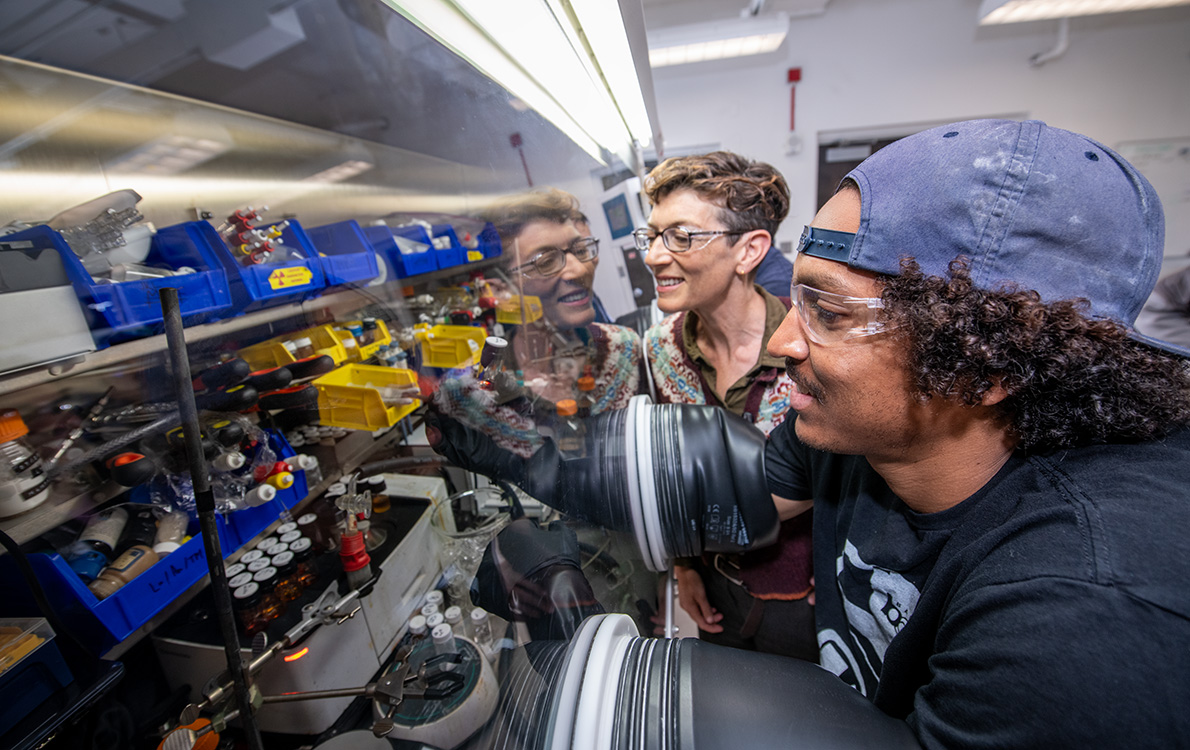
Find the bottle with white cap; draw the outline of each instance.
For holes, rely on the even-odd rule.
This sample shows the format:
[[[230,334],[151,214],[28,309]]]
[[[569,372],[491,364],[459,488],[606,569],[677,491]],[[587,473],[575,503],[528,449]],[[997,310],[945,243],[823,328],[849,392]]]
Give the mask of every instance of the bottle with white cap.
[[[464,635],[463,626],[462,609],[458,606],[449,606],[444,612],[445,623],[450,626],[455,635]]]
[[[427,593],[423,604],[433,604],[441,609],[444,604],[444,593],[440,590],[436,589]]]
[[[436,612],[430,615],[426,615],[427,628],[431,631],[438,625],[445,624],[444,616],[440,612]]]
[[[426,604],[421,608],[420,613],[427,618],[440,612],[439,605],[431,602]]]
[[[424,639],[428,631],[426,618],[421,615],[416,615],[409,619],[408,628],[409,632],[414,641],[417,642]]]
[[[445,655],[452,655],[457,653],[457,647],[454,634],[450,627],[446,623],[442,623],[431,629],[431,636],[434,656]],[[450,661],[445,661],[441,666],[441,668],[448,671],[454,669],[454,663]]]
[[[308,488],[312,488],[322,482],[323,477],[318,460],[314,456],[307,454],[301,454],[294,456],[291,460],[296,468],[304,472],[307,485]]]
[[[476,644],[486,651],[490,651],[492,647],[492,639],[491,624],[487,611],[480,607],[476,607],[471,611],[470,616],[471,629],[472,637]]]
[[[190,520],[187,512],[176,508],[164,516],[158,522],[153,548],[154,552],[160,557],[164,557],[179,548],[184,541]]]

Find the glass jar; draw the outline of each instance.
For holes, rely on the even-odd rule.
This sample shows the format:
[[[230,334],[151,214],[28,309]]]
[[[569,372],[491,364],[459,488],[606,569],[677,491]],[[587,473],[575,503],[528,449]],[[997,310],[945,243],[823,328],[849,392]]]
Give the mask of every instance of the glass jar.
[[[303,588],[297,575],[297,564],[292,552],[286,551],[273,557],[272,561],[277,570],[277,579],[274,589],[276,596],[284,602],[292,602],[301,596]]]
[[[262,615],[262,596],[257,583],[249,582],[240,586],[233,591],[233,608],[236,613],[241,628],[244,633],[251,636],[263,629],[267,624]]]
[[[294,560],[297,566],[297,573],[298,581],[304,589],[313,586],[317,579],[317,572],[313,563],[314,549],[310,539],[304,537],[290,543],[290,550],[294,556]]]

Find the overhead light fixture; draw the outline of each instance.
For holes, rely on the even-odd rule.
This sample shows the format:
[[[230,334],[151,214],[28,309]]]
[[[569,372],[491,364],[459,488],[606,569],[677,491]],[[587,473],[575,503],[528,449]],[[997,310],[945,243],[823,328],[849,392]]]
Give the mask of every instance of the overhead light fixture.
[[[1000,24],[1055,19],[1151,9],[1190,4],[1190,0],[983,0],[979,10],[979,24],[984,25]]]
[[[374,164],[361,160],[349,160],[327,169],[323,170],[304,179],[303,182],[337,183],[354,177],[373,168]]]
[[[587,0],[506,0],[498,3],[487,0],[384,0],[387,4],[541,115],[597,160],[606,164],[609,151],[631,164],[633,152],[650,144],[654,131],[635,72],[630,47],[617,4]]]
[[[105,170],[111,174],[139,174],[164,176],[177,174],[187,171],[230,150],[231,144],[207,138],[195,138],[178,135],[167,135],[155,139],[105,164]]]
[[[763,54],[775,51],[781,46],[789,30],[789,15],[783,11],[770,15],[762,15],[664,28],[649,32],[649,59],[653,68]]]

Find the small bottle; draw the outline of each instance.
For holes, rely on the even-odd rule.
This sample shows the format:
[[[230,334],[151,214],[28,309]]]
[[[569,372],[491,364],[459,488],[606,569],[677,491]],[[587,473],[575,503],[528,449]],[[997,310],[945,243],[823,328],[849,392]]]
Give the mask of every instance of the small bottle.
[[[244,502],[247,507],[256,507],[272,501],[276,497],[277,489],[269,484],[260,484],[245,494]]]
[[[271,592],[278,579],[277,574],[277,570],[271,563],[271,557],[266,566],[253,572],[253,581],[261,585],[262,591]],[[250,564],[249,571],[253,567]]]
[[[314,456],[307,454],[299,454],[292,459],[295,469],[303,471],[305,476],[308,491],[322,482],[323,477],[318,460]]]
[[[440,609],[444,606],[444,601],[445,597],[443,591],[438,589],[427,592],[423,605],[433,604]]]
[[[148,546],[138,545],[129,548],[99,574],[97,578],[89,584],[88,588],[101,600],[113,594],[138,575],[146,570],[158,561],[158,557]]]
[[[262,570],[272,567],[271,557],[264,556],[252,561],[247,564],[246,570],[251,573],[254,574]]]
[[[433,652],[435,656],[444,655],[455,655],[458,651],[455,636],[449,625],[443,623],[436,626],[431,629],[431,636],[433,647]],[[447,671],[453,670],[455,664],[451,661],[444,661],[441,668]]]
[[[266,556],[262,550],[254,549],[245,553],[239,558],[239,562],[247,565]]]
[[[372,317],[366,317],[361,322],[361,327],[362,331],[359,339],[361,346],[371,344],[377,341],[379,336],[378,324],[376,318]]]
[[[463,622],[462,611],[459,606],[450,606],[445,610],[444,615],[445,623],[450,626],[455,635],[465,635],[463,628]]]
[[[577,379],[576,416],[584,420],[590,416],[594,400],[595,379],[589,374],[591,369],[587,368],[587,373]]]
[[[129,520],[125,527],[116,548],[117,557],[132,546],[144,546],[152,549],[157,532],[157,519],[152,507],[145,505],[129,505]]]
[[[267,550],[267,554],[270,558],[274,558],[281,553],[289,551],[289,544],[285,542],[279,541]]]
[[[422,615],[428,618],[440,612],[440,608],[438,604],[432,603],[425,603],[419,611]]]
[[[471,631],[472,637],[476,644],[482,648],[490,651],[492,646],[492,639],[491,624],[487,611],[482,608],[477,607],[471,610],[470,617]]]
[[[255,548],[262,551],[266,554],[268,554],[268,550],[273,546],[280,541],[278,537],[274,535],[270,535],[256,544]]]
[[[211,463],[211,467],[212,471],[223,473],[233,472],[243,468],[246,462],[245,456],[241,453],[237,451],[228,451],[219,454]]]
[[[242,584],[233,590],[233,608],[237,615],[242,631],[248,635],[253,635],[263,629],[267,623],[262,616],[262,595],[258,584],[250,581]]]
[[[436,612],[430,615],[422,615],[426,617],[427,626],[431,631],[437,626],[445,623],[445,619],[441,612]]]
[[[296,600],[301,596],[303,589],[297,574],[297,565],[294,554],[289,551],[273,556],[272,561],[277,568],[277,575],[278,579],[273,592],[283,601],[288,602]]]
[[[428,631],[426,618],[421,615],[416,615],[409,619],[408,628],[409,632],[415,642],[424,639]]]
[[[179,509],[175,509],[160,519],[157,526],[156,534],[153,541],[153,549],[160,557],[164,557],[179,548],[184,541],[190,520],[188,513]]]
[[[313,586],[317,579],[317,572],[313,564],[314,548],[309,538],[303,537],[290,544],[290,550],[293,554],[297,569],[296,573],[299,583],[304,589]]]
[[[297,354],[297,346],[295,342],[291,340],[285,340],[281,343],[283,347],[295,362],[299,358]]]
[[[557,421],[554,427],[556,445],[563,458],[577,458],[585,455],[585,440],[586,428],[585,423],[577,418],[577,406],[575,401],[571,399],[565,399],[556,404]]]
[[[232,590],[248,583],[252,582],[253,573],[244,570],[229,578],[228,581],[228,585]]]
[[[288,541],[284,538],[286,534],[297,531],[297,522],[289,521],[278,526],[274,533],[281,541]]]
[[[279,543],[281,544],[290,545],[301,538],[303,536],[301,532],[296,529],[281,533],[279,537]],[[296,524],[286,524],[288,525],[292,525],[296,526]],[[281,532],[279,528],[277,532]]]
[[[129,517],[127,510],[121,506],[102,511],[90,518],[77,542],[92,550],[98,551],[110,560],[114,555],[117,544]]]
[[[16,410],[0,411],[0,518],[16,515],[39,505],[48,498],[51,483],[45,472],[39,455],[24,438],[29,430]]]
[[[299,360],[315,356],[315,351],[312,340],[308,337],[302,337],[294,340],[295,349],[294,354],[295,358]]]
[[[325,551],[331,548],[328,544],[327,539],[327,534],[320,523],[318,514],[312,512],[304,514],[297,519],[299,530],[305,538],[309,540],[314,548],[318,551]]]
[[[386,494],[387,484],[384,476],[379,475],[368,478],[367,483],[367,487],[371,491],[372,507],[373,514],[380,514],[386,512],[390,509],[390,497]]]
[[[241,574],[247,570],[247,564],[240,562],[229,564],[225,564],[225,575],[229,580]]]

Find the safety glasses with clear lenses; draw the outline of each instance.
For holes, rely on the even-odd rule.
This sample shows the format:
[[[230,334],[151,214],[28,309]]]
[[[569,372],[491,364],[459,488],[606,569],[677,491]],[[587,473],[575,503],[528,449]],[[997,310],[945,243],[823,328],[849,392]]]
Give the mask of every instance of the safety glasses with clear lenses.
[[[593,237],[578,238],[565,248],[549,247],[541,249],[528,261],[512,270],[527,278],[556,276],[562,272],[567,263],[566,254],[572,255],[581,262],[593,261],[598,255],[599,240]]]
[[[791,298],[809,338],[819,344],[830,345],[857,338],[872,336],[889,330],[890,326],[879,318],[884,305],[881,298],[854,297],[831,293],[801,284],[793,284],[791,288]]]
[[[731,235],[743,235],[745,231],[715,230],[694,230],[676,226],[659,232],[651,228],[641,228],[633,231],[636,247],[639,251],[647,253],[658,236],[661,237],[664,247],[672,253],[683,253],[693,249],[703,250],[716,236]],[[694,247],[696,238],[705,236],[709,238]]]

